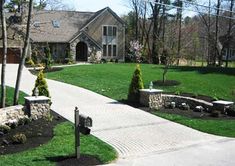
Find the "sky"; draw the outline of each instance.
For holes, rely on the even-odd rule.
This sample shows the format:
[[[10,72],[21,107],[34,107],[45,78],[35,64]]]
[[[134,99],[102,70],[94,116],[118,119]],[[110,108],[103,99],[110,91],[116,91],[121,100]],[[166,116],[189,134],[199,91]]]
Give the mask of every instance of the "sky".
[[[129,4],[128,0],[66,0],[66,2],[70,7],[75,9],[78,11],[90,11],[94,12],[104,8],[108,6],[109,7],[114,11],[120,16],[121,15],[126,14],[131,10],[127,5]]]

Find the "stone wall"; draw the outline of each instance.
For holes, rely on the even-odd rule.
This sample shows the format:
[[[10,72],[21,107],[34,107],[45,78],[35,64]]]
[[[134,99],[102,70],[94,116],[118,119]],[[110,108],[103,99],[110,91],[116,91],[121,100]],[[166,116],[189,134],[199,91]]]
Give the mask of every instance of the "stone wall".
[[[178,105],[181,103],[185,103],[189,105],[191,109],[193,109],[197,106],[201,106],[208,109],[212,108],[213,104],[205,101],[203,100],[187,97],[175,95],[162,94],[160,95],[153,95],[149,96],[149,107],[152,108],[158,109],[166,105],[168,104],[166,103],[175,102],[177,106]]]
[[[50,112],[50,107],[49,98],[43,96],[40,96],[36,97],[25,97],[27,102],[26,102],[25,106],[21,105],[13,106],[0,109],[0,125],[2,125],[14,123],[18,123],[19,120],[25,118],[29,118],[33,120],[36,120],[48,116]]]
[[[0,125],[4,125],[5,124],[14,122],[18,122],[20,118],[21,119],[29,116],[25,115],[24,109],[23,111],[24,106],[20,105],[16,105],[18,106],[13,106],[0,109]]]

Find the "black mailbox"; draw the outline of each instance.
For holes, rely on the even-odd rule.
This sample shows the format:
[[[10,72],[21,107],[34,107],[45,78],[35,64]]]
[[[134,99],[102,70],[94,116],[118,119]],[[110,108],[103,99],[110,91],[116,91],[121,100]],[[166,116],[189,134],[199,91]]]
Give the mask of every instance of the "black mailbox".
[[[88,127],[92,127],[92,119],[88,116],[81,114],[79,116],[79,120],[80,124],[78,124],[82,127],[86,127],[84,128]]]

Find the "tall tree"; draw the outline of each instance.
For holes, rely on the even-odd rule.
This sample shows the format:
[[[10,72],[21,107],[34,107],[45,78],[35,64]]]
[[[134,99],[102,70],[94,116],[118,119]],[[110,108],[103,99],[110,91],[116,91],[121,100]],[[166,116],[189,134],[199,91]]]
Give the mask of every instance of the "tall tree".
[[[221,0],[217,0],[216,13],[215,28],[215,35],[214,48],[214,52],[213,63],[214,67],[216,64],[216,60],[218,56],[219,64],[220,65],[222,58],[220,58],[218,47],[219,39],[219,18],[220,14]]]
[[[5,76],[6,63],[7,55],[7,36],[6,23],[4,7],[5,0],[0,0],[0,11],[1,9],[0,13],[1,17],[2,33],[3,52],[2,57],[2,63],[1,80],[1,107],[3,108],[5,107],[6,93]]]
[[[228,49],[230,47],[231,37],[232,24],[233,20],[232,21],[233,14],[234,0],[230,0],[230,8],[229,19],[230,17],[229,21],[229,25],[227,34],[228,38],[227,47]],[[230,56],[226,55],[226,65],[224,66],[228,67],[228,57]]]
[[[17,105],[18,103],[19,95],[19,91],[20,85],[22,74],[23,68],[25,61],[27,53],[28,53],[29,43],[30,28],[31,18],[33,6],[33,0],[29,0],[29,9],[27,23],[26,29],[26,33],[24,41],[24,45],[23,52],[22,54],[20,63],[18,69],[17,78],[15,87],[14,100],[14,105]]]

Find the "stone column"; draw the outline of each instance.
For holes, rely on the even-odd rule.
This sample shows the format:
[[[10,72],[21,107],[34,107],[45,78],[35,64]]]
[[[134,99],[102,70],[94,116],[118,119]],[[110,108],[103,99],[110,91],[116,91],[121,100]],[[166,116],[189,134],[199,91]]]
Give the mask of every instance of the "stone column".
[[[31,117],[36,120],[37,119],[48,116],[50,112],[50,98],[43,96],[31,96],[29,97],[25,97],[25,113],[30,117]]]
[[[153,108],[159,108],[162,104],[162,91],[164,90],[156,89],[141,89],[140,92],[140,104],[141,104],[148,107]]]

